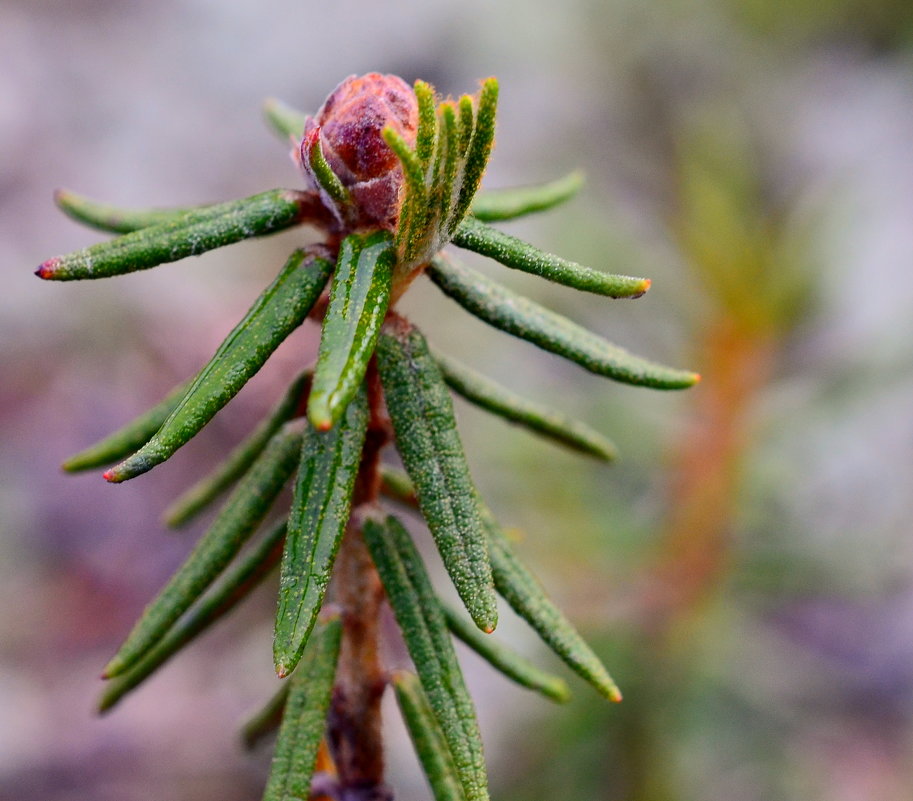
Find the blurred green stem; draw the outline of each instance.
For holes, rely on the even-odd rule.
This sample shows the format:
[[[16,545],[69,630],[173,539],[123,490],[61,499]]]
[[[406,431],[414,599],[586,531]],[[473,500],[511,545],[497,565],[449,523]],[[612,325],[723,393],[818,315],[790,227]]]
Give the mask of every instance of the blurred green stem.
[[[669,509],[652,571],[652,579],[647,597],[648,628],[656,633],[671,631],[677,622],[699,611],[705,601],[710,600],[724,579],[729,563],[732,521],[741,473],[742,458],[749,445],[748,422],[754,403],[770,379],[777,346],[776,338],[765,329],[744,326],[722,311],[710,325],[699,348],[709,380],[695,390],[693,419],[677,450]]]

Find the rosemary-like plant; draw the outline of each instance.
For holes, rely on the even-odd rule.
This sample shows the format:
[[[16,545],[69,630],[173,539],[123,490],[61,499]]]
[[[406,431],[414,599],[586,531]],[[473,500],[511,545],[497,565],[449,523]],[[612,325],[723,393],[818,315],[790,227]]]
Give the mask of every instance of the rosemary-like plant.
[[[309,317],[323,325],[316,364],[303,369],[271,412],[213,473],[176,500],[165,515],[169,525],[182,526],[231,490],[214,521],[103,670],[108,683],[99,708],[108,710],[197,635],[227,613],[278,565],[280,573],[273,660],[283,688],[244,728],[245,742],[254,743],[274,727],[280,729],[265,799],[307,799],[311,793],[346,799],[388,798],[379,729],[380,696],[391,683],[436,799],[484,801],[488,795],[481,736],[450,638],[454,634],[514,681],[561,702],[569,696],[564,680],[543,672],[489,636],[497,624],[499,594],[572,669],[611,701],[622,697],[605,668],[517,556],[472,483],[454,420],[450,390],[510,421],[587,455],[611,460],[615,447],[589,426],[514,393],[428,346],[424,334],[395,310],[397,300],[423,273],[456,302],[491,325],[616,381],[662,389],[688,388],[699,376],[646,361],[469,269],[441,250],[450,243],[561,284],[613,298],[639,298],[650,280],[602,273],[542,251],[487,224],[552,207],[574,195],[582,179],[576,173],[547,185],[476,194],[493,145],[498,86],[494,78],[484,81],[477,95],[438,102],[431,86],[419,80],[412,89],[396,76],[370,74],[343,80],[313,117],[272,100],[265,105],[268,123],[288,142],[306,178],[306,189],[278,189],[218,205],[170,210],[123,210],[60,191],[58,205],[78,221],[122,236],[43,263],[36,273],[46,280],[72,280],[122,275],[307,222],[324,231],[322,243],[296,251],[199,373],[142,416],[63,463],[70,472],[111,465],[103,475],[111,483],[132,479],[162,463],[203,428],[260,368],[283,340]],[[419,508],[468,615],[440,602],[410,536],[386,503]],[[389,671],[378,660],[378,620],[384,601],[391,606],[417,674]],[[247,549],[284,486],[293,483],[292,506]],[[406,474],[383,462],[383,450],[395,442]]]

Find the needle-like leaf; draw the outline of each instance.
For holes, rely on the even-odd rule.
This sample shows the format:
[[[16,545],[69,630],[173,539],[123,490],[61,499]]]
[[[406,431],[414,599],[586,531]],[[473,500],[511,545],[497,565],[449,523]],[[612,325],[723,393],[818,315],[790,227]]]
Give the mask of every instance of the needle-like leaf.
[[[445,230],[449,229],[450,214],[454,201],[454,194],[460,156],[459,149],[459,135],[455,109],[451,103],[442,103],[440,109],[441,135],[439,141],[439,149],[442,167],[438,185],[434,188],[435,204],[438,209],[438,224]]]
[[[457,431],[449,392],[421,334],[398,317],[385,323],[377,348],[377,363],[399,451],[406,469],[416,488],[422,512],[436,541],[445,565],[463,602],[476,624],[485,631],[493,631],[497,622],[497,606],[493,589],[484,531],[473,485]]]
[[[435,149],[436,120],[433,88],[427,83],[418,79],[414,85],[414,92],[416,96],[418,108],[418,128],[416,140],[416,153],[426,171]]]
[[[451,222],[450,233],[454,231],[468,211],[480,183],[489,159],[494,140],[495,122],[499,87],[496,79],[492,77],[483,82],[479,97],[471,140],[466,151],[459,195]]]
[[[342,626],[338,618],[329,621],[316,632],[298,670],[290,680],[291,686],[285,707],[263,801],[307,801],[319,746],[326,730],[326,718],[331,698],[340,646]]]
[[[272,695],[268,701],[242,724],[240,732],[241,741],[245,749],[252,750],[267,736],[280,727],[292,682],[285,681],[280,684],[280,689]]]
[[[308,416],[313,425],[320,430],[329,429],[339,418],[361,385],[389,305],[396,254],[391,234],[378,231],[368,234],[351,234],[342,241],[332,282],[329,306],[324,318],[320,346],[308,406]]]
[[[295,225],[309,218],[315,204],[312,194],[290,190],[276,189],[239,200],[184,213],[176,219],[144,227],[107,242],[103,242],[69,254],[47,260],[35,272],[40,278],[52,280],[76,280],[108,277],[150,268],[165,263],[172,262],[246,239],[266,235]]]
[[[615,459],[618,453],[612,442],[583,422],[574,419],[556,410],[528,400],[465,366],[453,359],[435,351],[434,357],[447,384],[456,392],[474,404],[553,441],[577,451],[608,461]]]
[[[397,701],[416,751],[431,788],[435,801],[464,801],[464,796],[449,747],[417,677],[407,671],[397,671],[392,679]]]
[[[642,296],[648,289],[651,282],[647,279],[604,273],[543,251],[517,238],[501,232],[480,221],[467,216],[457,229],[452,240],[453,244],[491,258],[510,268],[520,270],[575,289],[614,298],[634,298]]]
[[[572,198],[579,190],[585,181],[582,171],[576,170],[554,181],[538,185],[485,191],[477,194],[472,204],[471,213],[476,219],[488,222],[510,220],[533,213],[550,209]]]
[[[62,464],[62,468],[69,472],[77,472],[104,466],[123,458],[141,447],[153,436],[177,405],[190,386],[190,380],[174,388],[166,397],[155,406],[100,441],[70,457]]]
[[[348,521],[353,488],[359,465],[369,417],[366,391],[363,386],[345,410],[344,416],[334,428],[322,433],[309,426],[305,432],[282,563],[274,643],[274,661],[278,676],[283,677],[292,671],[300,658],[321,607],[337,551]]]
[[[422,250],[428,235],[427,225],[431,211],[428,205],[427,189],[425,181],[425,170],[421,159],[397,131],[390,126],[381,131],[385,141],[401,162],[405,181],[405,198],[403,203],[396,235],[397,245],[402,262],[409,264]]]
[[[225,503],[212,525],[200,540],[188,558],[172,577],[158,596],[147,608],[116,654],[105,668],[104,675],[109,678],[125,672],[148,652],[224,570],[263,519],[297,464],[302,441],[301,424],[296,421],[286,424],[274,437]]]
[[[490,544],[492,564],[497,590],[518,614],[526,620],[552,650],[572,669],[610,700],[621,701],[621,694],[602,663],[570,622],[549,598],[536,577],[518,560],[489,509],[480,502],[483,519]],[[383,466],[384,482],[382,489],[384,494],[409,506],[416,506],[414,490],[407,476],[388,466]],[[490,638],[474,635],[487,644]]]
[[[601,662],[563,613],[555,606],[537,579],[515,556],[506,538],[486,510],[486,525],[489,533],[493,571],[498,592],[507,601],[517,614],[526,620],[542,639],[564,662],[608,699],[616,702],[621,700],[621,693]]]
[[[484,635],[460,614],[446,604],[440,603],[452,633],[506,676],[522,686],[535,691],[554,701],[565,702],[570,699],[570,691],[563,679],[541,670],[519,654],[506,647],[491,636]]]
[[[306,115],[302,112],[275,98],[269,98],[263,102],[263,114],[268,125],[286,144],[290,137],[299,141],[303,135],[306,119]]]
[[[467,801],[484,801],[488,799],[487,781],[481,739],[472,702],[466,689],[447,629],[446,622],[421,560],[407,532],[394,517],[380,518],[366,515],[363,524],[363,534],[383,583],[404,639],[436,719],[449,746]]]
[[[278,276],[258,299],[245,316],[223,342],[210,362],[201,370],[184,396],[156,434],[136,453],[104,474],[107,481],[120,482],[144,473],[167,459],[205,426],[263,365],[271,354],[288,335],[303,322],[319,296],[332,268],[331,262],[296,250]]]
[[[315,127],[304,138],[302,150],[306,155],[309,171],[319,185],[340,209],[352,201],[349,192],[331,167],[324,154],[321,142],[321,127]]]
[[[229,571],[214,590],[205,596],[182,618],[138,661],[128,670],[115,678],[107,685],[99,703],[99,712],[107,712],[176,653],[236,607],[271,571],[279,561],[287,524],[283,521],[271,529],[264,538]]]
[[[470,95],[461,95],[459,102],[459,154],[461,159],[465,157],[472,139],[473,132],[475,124],[475,113],[473,99]]]
[[[387,464],[381,464],[379,469],[381,480],[381,493],[408,506],[418,508],[418,502],[413,484],[406,473]]]
[[[210,204],[194,207],[182,207],[139,209],[129,209],[95,201],[69,190],[59,189],[54,194],[54,201],[63,212],[76,221],[105,232],[125,234],[153,226],[180,222],[189,214],[193,214],[198,222],[214,212],[218,215],[221,204]]]
[[[633,355],[573,322],[516,293],[455,261],[435,258],[427,273],[442,291],[485,322],[508,333],[526,340],[546,350],[573,361],[591,372],[625,383],[661,389],[681,389],[694,385],[700,378],[699,374],[663,366]]]
[[[282,425],[298,414],[304,397],[310,384],[311,370],[305,370],[295,378],[281,399],[256,427],[253,432],[238,445],[215,470],[185,492],[167,508],[163,516],[166,524],[171,527],[180,527],[186,525],[207,508],[246,472],[271,438]]]

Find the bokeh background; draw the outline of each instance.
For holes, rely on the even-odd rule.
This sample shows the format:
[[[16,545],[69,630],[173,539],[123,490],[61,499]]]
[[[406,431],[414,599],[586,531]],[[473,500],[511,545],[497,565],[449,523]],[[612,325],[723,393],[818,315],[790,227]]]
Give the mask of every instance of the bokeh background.
[[[591,638],[625,692],[624,704],[610,707],[575,680],[573,702],[558,709],[517,689],[466,654],[498,799],[899,801],[913,797],[913,210],[913,6],[906,0],[619,0],[408,2],[0,0],[0,631],[0,799],[90,800],[259,798],[270,751],[242,753],[234,729],[274,688],[269,658],[271,585],[103,719],[91,713],[100,669],[142,607],[186,553],[195,534],[168,534],[158,520],[169,499],[242,436],[314,349],[313,330],[300,331],[201,436],[163,467],[126,486],[109,487],[96,475],[63,477],[58,462],[141,411],[203,363],[302,235],[296,232],[102,283],[42,284],[31,273],[42,260],[98,240],[53,210],[50,194],[59,185],[128,206],[213,202],[299,181],[285,151],[265,130],[258,107],[267,94],[313,110],[343,76],[373,70],[425,78],[446,94],[472,90],[481,77],[496,73],[503,86],[497,146],[485,185],[492,187],[550,179],[581,165],[589,180],[579,197],[560,210],[508,226],[510,231],[580,262],[654,279],[653,291],[636,303],[589,298],[487,265],[489,273],[644,355],[702,371],[705,381],[689,393],[663,394],[611,385],[470,319],[429,286],[417,286],[406,306],[438,345],[498,379],[586,418],[618,441],[624,457],[613,467],[588,463],[459,404],[466,446],[478,483],[550,590]],[[390,773],[401,799],[428,798],[415,758],[390,720]],[[504,619],[504,638],[560,671],[518,621]]]

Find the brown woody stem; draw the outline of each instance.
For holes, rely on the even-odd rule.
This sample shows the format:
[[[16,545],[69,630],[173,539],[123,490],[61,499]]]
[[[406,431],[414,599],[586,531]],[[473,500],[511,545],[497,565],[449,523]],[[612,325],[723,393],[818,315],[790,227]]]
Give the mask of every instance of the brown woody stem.
[[[354,491],[353,506],[355,510],[345,534],[337,559],[335,579],[336,601],[342,611],[344,628],[336,682],[329,718],[329,743],[336,764],[340,801],[392,801],[392,790],[385,784],[380,703],[386,684],[386,675],[380,662],[378,650],[379,618],[384,595],[381,583],[362,538],[359,523],[358,507],[376,501],[380,486],[379,455],[388,438],[389,423],[384,416],[379,379],[372,364],[367,375],[371,416],[361,464]]]

